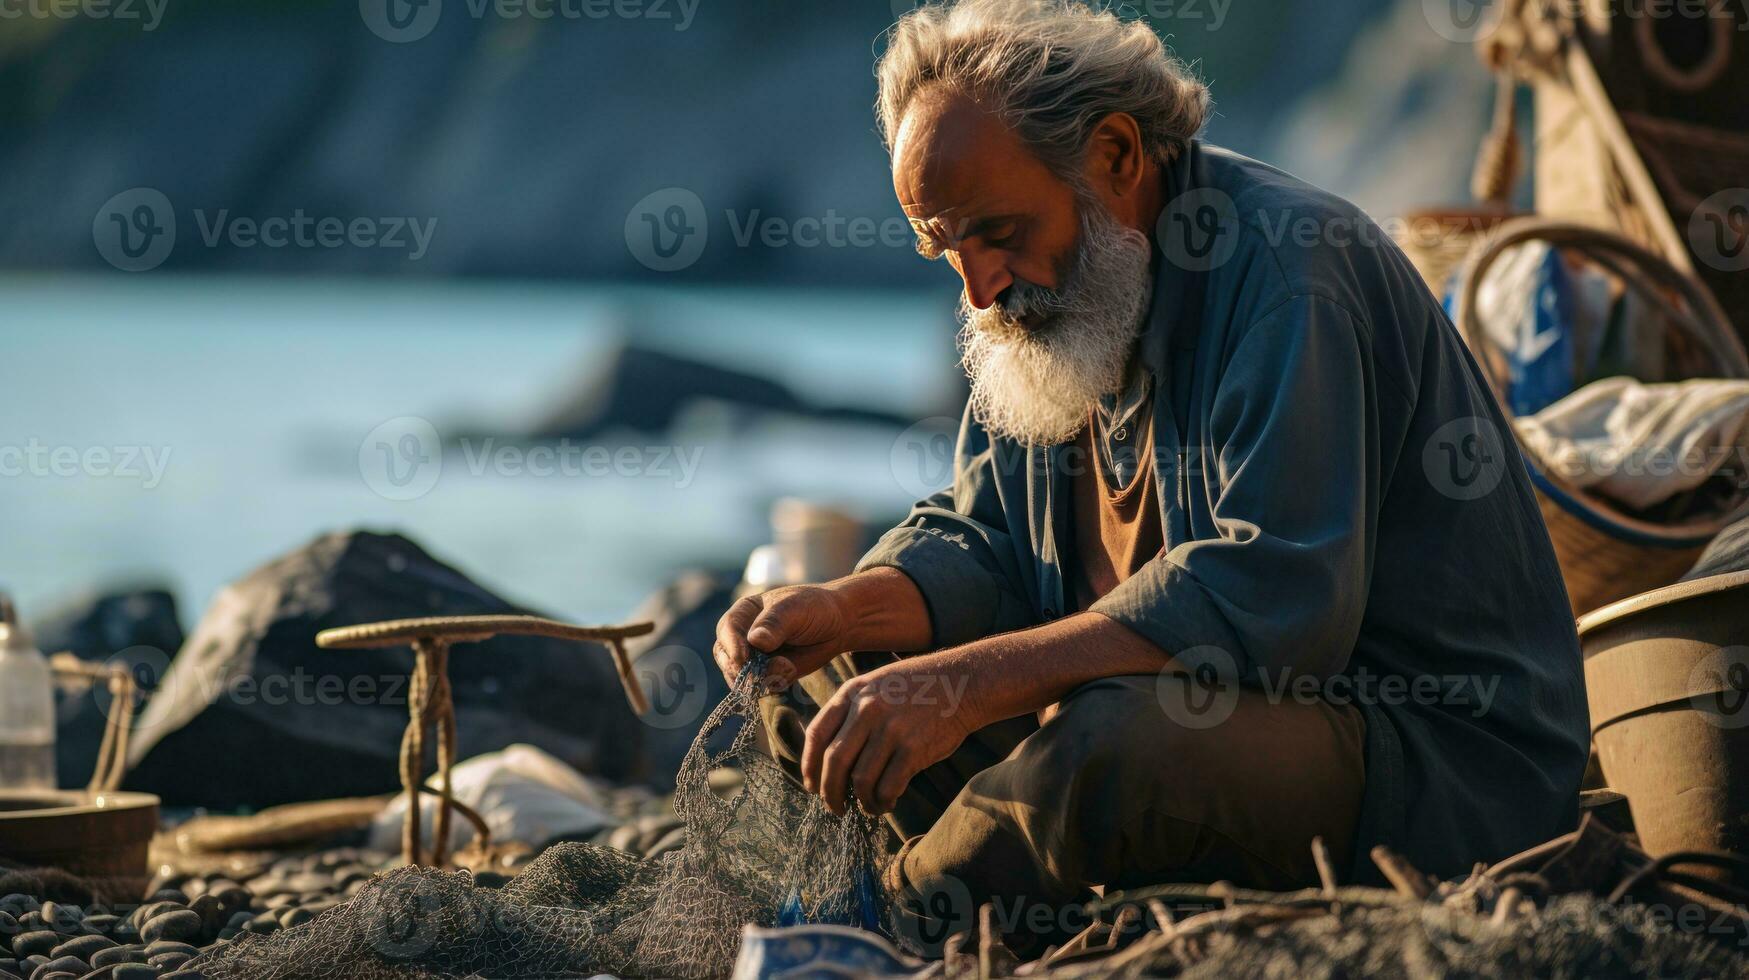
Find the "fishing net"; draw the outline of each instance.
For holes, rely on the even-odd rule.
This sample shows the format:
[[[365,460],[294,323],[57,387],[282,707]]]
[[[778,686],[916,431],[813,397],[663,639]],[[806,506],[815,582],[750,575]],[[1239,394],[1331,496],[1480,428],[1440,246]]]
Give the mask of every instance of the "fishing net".
[[[230,980],[409,980],[415,978],[630,976],[719,977],[732,972],[743,926],[826,922],[892,932],[891,905],[879,886],[886,856],[879,823],[854,803],[845,817],[833,816],[756,747],[765,661],[759,657],[705,722],[679,769],[673,806],[688,832],[685,846],[648,860],[602,845],[570,843],[552,846],[501,889],[475,885],[471,874],[407,866],[378,876],[352,899],[300,927],[265,936],[245,935],[204,954],[175,976]],[[726,765],[744,773],[743,790],[728,799],[711,791],[709,773]]]

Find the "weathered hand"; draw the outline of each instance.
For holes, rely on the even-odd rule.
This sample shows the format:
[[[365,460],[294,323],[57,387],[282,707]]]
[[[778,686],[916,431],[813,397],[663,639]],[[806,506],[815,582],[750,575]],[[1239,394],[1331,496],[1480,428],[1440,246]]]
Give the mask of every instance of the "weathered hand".
[[[754,650],[774,654],[767,676],[775,687],[819,669],[833,657],[850,649],[848,638],[852,617],[842,594],[828,587],[806,585],[782,587],[738,600],[718,622],[713,657],[727,680],[732,686]]]
[[[951,755],[975,727],[964,702],[967,674],[943,670],[936,657],[927,655],[906,659],[854,677],[840,687],[808,727],[801,765],[805,788],[820,795],[831,812],[842,815],[846,809],[846,793],[851,789],[870,813],[889,812],[915,775]]]

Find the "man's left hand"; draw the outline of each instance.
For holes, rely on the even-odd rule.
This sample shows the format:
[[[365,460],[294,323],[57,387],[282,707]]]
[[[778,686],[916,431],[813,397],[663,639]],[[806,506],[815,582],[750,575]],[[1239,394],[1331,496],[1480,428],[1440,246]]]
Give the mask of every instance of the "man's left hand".
[[[944,669],[934,655],[906,659],[854,677],[840,687],[808,727],[801,763],[803,782],[809,792],[819,794],[830,811],[841,816],[847,808],[847,792],[853,790],[866,809],[876,814],[891,810],[916,773],[952,754],[974,728],[965,699],[968,674]]]

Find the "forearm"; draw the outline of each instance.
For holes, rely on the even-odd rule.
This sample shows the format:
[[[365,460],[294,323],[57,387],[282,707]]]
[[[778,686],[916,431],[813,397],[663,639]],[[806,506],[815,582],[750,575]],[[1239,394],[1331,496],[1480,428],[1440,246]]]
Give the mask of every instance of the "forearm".
[[[1157,673],[1171,662],[1171,656],[1132,630],[1096,613],[1080,613],[1034,628],[1003,634],[926,655],[952,688],[964,691],[960,701],[971,731],[1011,717],[1032,713],[1057,702],[1080,685],[1108,676]]]
[[[845,645],[848,650],[871,650],[912,653],[929,649],[933,633],[927,606],[919,589],[905,573],[890,567],[875,567],[828,583],[825,587],[841,596],[849,613],[848,634]]]

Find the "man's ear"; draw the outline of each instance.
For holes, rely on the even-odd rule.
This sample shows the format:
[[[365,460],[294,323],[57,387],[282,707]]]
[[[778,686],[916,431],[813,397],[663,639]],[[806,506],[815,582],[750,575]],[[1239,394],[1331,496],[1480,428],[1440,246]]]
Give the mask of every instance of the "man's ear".
[[[1098,122],[1089,137],[1089,148],[1084,166],[1084,176],[1090,185],[1102,198],[1119,199],[1132,196],[1141,184],[1147,171],[1147,156],[1138,124],[1129,113],[1113,112]]]

